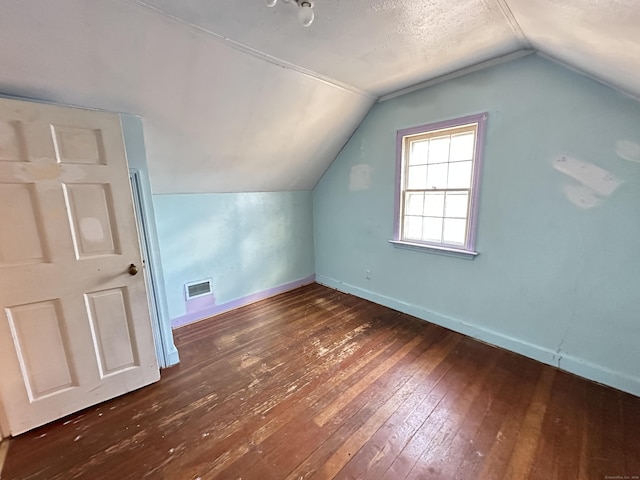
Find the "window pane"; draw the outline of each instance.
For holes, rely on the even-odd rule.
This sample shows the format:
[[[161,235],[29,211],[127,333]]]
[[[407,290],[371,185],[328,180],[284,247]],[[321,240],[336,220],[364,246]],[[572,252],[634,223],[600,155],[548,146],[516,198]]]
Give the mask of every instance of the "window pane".
[[[472,161],[466,161],[464,162],[449,163],[448,188],[471,188],[471,179]]]
[[[411,151],[409,161],[409,165],[425,164],[427,163],[428,155],[428,150],[429,144],[428,140],[419,141],[411,142]]]
[[[444,216],[448,217],[452,217],[465,218],[466,220],[468,209],[468,192],[447,192],[446,196],[445,211]]]
[[[426,241],[442,243],[443,218],[437,218],[425,217],[423,225],[422,239]]]
[[[425,196],[424,215],[430,216],[441,217],[443,216],[445,195],[444,192],[435,192],[433,193],[426,193]]]
[[[451,141],[450,161],[455,162],[455,161],[472,160],[473,156],[474,141],[475,133],[466,133],[464,134],[452,136]]]
[[[452,219],[445,218],[444,221],[444,226],[443,239],[444,243],[464,246],[466,238],[466,220]]]
[[[422,236],[422,217],[410,216],[405,216],[404,221],[404,225],[403,238],[406,239],[421,240]]]
[[[405,212],[406,215],[416,215],[421,216],[423,213],[423,204],[424,194],[420,193],[407,193],[406,199]]]
[[[448,164],[444,163],[442,164],[428,165],[427,180],[427,189],[442,189],[447,188],[447,170]]]
[[[441,163],[449,161],[449,150],[450,136],[432,138],[429,143],[429,154],[428,163]]]
[[[426,180],[427,172],[427,166],[414,166],[409,168],[408,170],[407,189],[426,189],[427,184]]]
[[[469,229],[476,226],[475,212],[470,207],[476,203],[476,188],[482,188],[477,176],[483,159],[475,156],[481,152],[480,135],[486,124],[486,113],[421,126],[398,130],[399,140],[402,147],[397,153],[396,163],[401,170],[397,173],[400,183],[398,187],[401,197],[395,201],[400,210],[395,212],[397,222],[394,229],[394,239],[408,242],[422,242],[455,250],[476,247],[468,243],[475,237],[475,232]]]

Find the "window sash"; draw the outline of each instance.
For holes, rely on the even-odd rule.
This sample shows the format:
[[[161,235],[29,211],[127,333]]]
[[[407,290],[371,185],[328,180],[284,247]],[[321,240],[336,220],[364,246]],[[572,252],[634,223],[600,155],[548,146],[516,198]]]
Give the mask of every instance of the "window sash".
[[[481,143],[482,123],[486,118],[486,114],[474,116],[472,122],[463,123],[427,131],[406,132],[401,138],[399,145],[401,149],[399,180],[399,205],[395,240],[447,248],[469,250],[473,248],[475,221],[475,188],[477,181],[479,154]],[[468,188],[445,188],[441,185],[435,188],[409,188],[409,167],[420,166],[426,168],[430,166],[439,164],[447,166],[447,176],[445,184],[451,182],[449,166],[457,164],[470,161],[470,175]],[[447,216],[444,206],[442,215],[438,216],[426,215],[426,196],[430,193],[443,193],[446,203],[447,193],[467,193],[465,217],[457,217]],[[442,224],[440,240],[430,239],[425,240],[425,231],[423,226],[423,232],[419,239],[407,232],[408,218],[420,218],[422,223],[427,219],[441,220]],[[441,156],[436,163],[431,161],[431,139],[448,138],[448,149],[446,161],[442,161]],[[450,237],[446,239],[445,228],[445,220],[464,221],[464,238],[460,241],[452,241]],[[452,162],[452,139],[467,134],[473,134],[473,144],[471,148],[471,158],[466,158],[467,152],[463,150],[469,147],[462,143],[463,153],[460,153],[460,141]],[[421,215],[415,215],[407,213],[407,201],[411,193],[423,194],[423,211]],[[427,145],[421,147],[422,157],[427,152],[428,158],[412,159],[413,146],[422,141],[429,141]],[[418,179],[428,187],[428,172],[425,180]],[[464,169],[461,178],[466,182]],[[465,158],[457,158],[461,155]]]

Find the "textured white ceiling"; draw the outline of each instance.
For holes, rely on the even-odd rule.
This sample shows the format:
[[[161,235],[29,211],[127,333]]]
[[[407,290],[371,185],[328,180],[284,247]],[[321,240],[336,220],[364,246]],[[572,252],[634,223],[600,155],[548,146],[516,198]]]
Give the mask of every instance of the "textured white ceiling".
[[[155,193],[300,190],[312,188],[379,96],[521,49],[533,48],[640,97],[640,10],[638,0],[464,0],[428,0],[413,2],[394,0],[315,0],[315,23],[306,29],[296,20],[296,6],[283,4],[267,9],[264,0],[31,0],[0,0],[0,93],[143,115],[152,184]]]
[[[314,9],[317,17],[311,27],[305,29],[296,18],[297,6],[280,3],[274,8],[268,8],[263,0],[139,0],[144,4],[252,48],[353,86],[381,95],[416,83],[420,81],[522,48],[495,0],[470,0],[453,2],[449,0],[416,1],[396,0],[316,0]]]
[[[0,92],[50,101],[140,114],[144,117],[147,149],[154,193],[303,190],[312,188],[369,109],[375,98],[354,93],[238,51],[208,34],[190,28],[133,3],[113,1],[89,2],[84,0],[3,1],[0,17]]]
[[[535,0],[508,0],[511,10],[533,48],[610,84],[640,97],[640,0]]]

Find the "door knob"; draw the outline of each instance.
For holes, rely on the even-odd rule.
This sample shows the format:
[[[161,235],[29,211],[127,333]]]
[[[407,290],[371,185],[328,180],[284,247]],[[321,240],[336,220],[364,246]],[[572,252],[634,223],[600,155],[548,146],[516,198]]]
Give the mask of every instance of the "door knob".
[[[135,264],[131,264],[128,268],[128,273],[133,276],[137,274],[138,272],[138,268]]]

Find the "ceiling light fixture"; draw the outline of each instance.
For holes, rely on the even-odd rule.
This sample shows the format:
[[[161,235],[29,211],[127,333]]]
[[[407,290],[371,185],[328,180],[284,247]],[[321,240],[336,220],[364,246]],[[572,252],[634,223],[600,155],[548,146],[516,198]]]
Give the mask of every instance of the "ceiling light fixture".
[[[282,0],[283,3],[294,4],[298,6],[298,17],[302,24],[306,27],[310,26],[313,22],[314,18],[314,13],[313,8],[314,4],[313,0]],[[269,7],[273,7],[277,4],[278,0],[266,0],[266,5]]]

